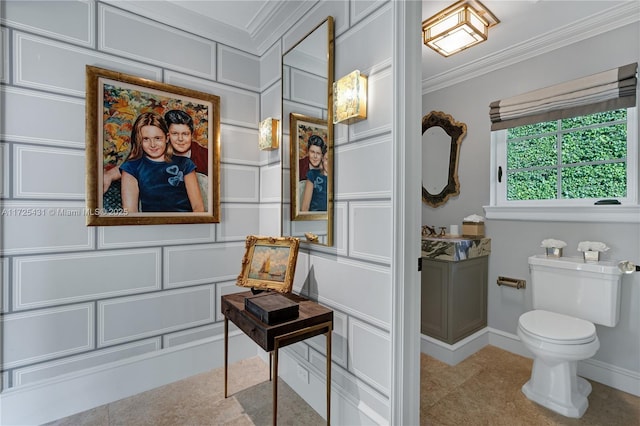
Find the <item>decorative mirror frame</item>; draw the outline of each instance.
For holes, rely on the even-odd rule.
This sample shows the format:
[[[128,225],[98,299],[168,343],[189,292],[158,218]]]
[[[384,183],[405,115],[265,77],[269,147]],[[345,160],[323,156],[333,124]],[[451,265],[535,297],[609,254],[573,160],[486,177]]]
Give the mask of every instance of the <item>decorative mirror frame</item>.
[[[462,140],[466,134],[466,124],[454,120],[452,116],[440,111],[432,111],[423,117],[422,122],[422,131],[423,135],[429,128],[436,126],[441,127],[447,135],[451,137],[450,153],[449,160],[448,179],[447,183],[441,192],[437,194],[432,194],[427,191],[423,184],[422,191],[422,198],[423,202],[430,206],[435,207],[445,203],[451,196],[458,195],[460,191],[460,187],[457,170],[458,172],[459,151]]]

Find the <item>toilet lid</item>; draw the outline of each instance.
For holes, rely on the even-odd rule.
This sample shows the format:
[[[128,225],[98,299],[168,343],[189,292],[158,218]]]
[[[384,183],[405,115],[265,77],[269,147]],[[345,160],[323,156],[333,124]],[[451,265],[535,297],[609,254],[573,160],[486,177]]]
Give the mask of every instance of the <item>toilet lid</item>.
[[[594,324],[588,321],[565,315],[548,311],[540,310],[533,310],[520,316],[519,324],[522,329],[532,335],[542,340],[550,342],[561,342],[565,344],[579,344],[588,343],[594,340],[596,336],[596,332]]]

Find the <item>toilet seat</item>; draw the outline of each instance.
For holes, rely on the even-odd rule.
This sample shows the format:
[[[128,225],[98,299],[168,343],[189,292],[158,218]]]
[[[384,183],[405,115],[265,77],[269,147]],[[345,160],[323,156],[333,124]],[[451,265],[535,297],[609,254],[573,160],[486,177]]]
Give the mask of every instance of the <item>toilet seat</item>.
[[[564,345],[580,345],[590,343],[597,339],[595,326],[591,322],[570,316],[548,311],[540,310],[533,310],[521,315],[519,319],[519,327],[522,332],[535,339],[550,343]]]

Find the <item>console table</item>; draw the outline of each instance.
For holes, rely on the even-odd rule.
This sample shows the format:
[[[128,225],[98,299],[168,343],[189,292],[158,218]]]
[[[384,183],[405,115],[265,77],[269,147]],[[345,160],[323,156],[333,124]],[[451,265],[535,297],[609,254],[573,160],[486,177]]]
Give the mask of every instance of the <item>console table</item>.
[[[326,368],[327,372],[326,387],[327,425],[330,425],[331,359],[331,335],[333,328],[333,311],[301,296],[290,293],[284,295],[291,300],[299,304],[299,315],[296,319],[272,325],[267,324],[245,310],[245,298],[251,295],[251,292],[245,292],[225,295],[221,297],[221,310],[225,318],[224,325],[224,394],[227,398],[228,368],[228,321],[232,322],[264,350],[270,353],[270,362],[273,355],[273,425],[277,424],[277,403],[278,349],[321,334],[326,335]]]

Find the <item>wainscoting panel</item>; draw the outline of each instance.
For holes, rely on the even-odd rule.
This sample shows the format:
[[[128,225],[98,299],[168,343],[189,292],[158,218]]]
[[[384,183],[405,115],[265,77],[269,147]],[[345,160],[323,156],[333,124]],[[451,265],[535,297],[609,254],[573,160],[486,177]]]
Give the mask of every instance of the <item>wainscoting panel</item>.
[[[242,258],[245,252],[244,240],[241,242],[210,245],[193,245],[164,248],[164,273],[165,287],[170,288],[201,284],[205,284],[233,279],[240,273]]]
[[[218,45],[217,80],[220,82],[250,90],[256,91],[260,91],[260,61],[258,57],[223,45]]]
[[[12,105],[12,108],[3,108],[3,125],[0,129],[0,138],[5,141],[22,142],[85,149],[85,126],[68,125],[71,123],[85,122],[85,101],[74,98],[50,94],[12,87],[0,86],[0,96],[3,100],[4,105]],[[33,117],[38,117],[39,126],[33,126]]]
[[[391,264],[391,248],[387,242],[391,240],[392,220],[392,211],[390,202],[386,201],[373,202],[366,202],[351,202],[349,205],[349,240],[351,244],[349,248],[349,256],[360,259],[388,264]],[[372,230],[378,230],[373,233]]]
[[[16,59],[14,80],[16,84],[26,87],[56,92],[60,94],[85,97],[86,65],[91,65],[123,72],[137,76],[159,81],[161,77],[161,72],[160,68],[135,63],[129,60],[83,48],[78,47],[27,34],[17,33],[14,38],[14,46]]]
[[[215,305],[214,301],[215,289],[214,285],[203,286],[118,298],[97,302],[98,326],[98,346],[102,347],[159,335],[185,328],[198,326],[215,321],[213,310]]]
[[[12,314],[6,314],[0,321],[3,333],[3,342],[4,348],[2,363],[3,370],[27,365],[83,352],[94,348],[94,303],[86,303]],[[66,330],[62,335],[58,330]]]
[[[0,253],[5,255],[59,252],[94,249],[94,229],[86,227],[85,207],[84,203],[43,201],[39,202],[28,202],[4,201],[2,207],[3,212],[2,223],[3,227],[2,244]],[[52,229],[60,229],[64,226],[65,232],[51,232]]]
[[[60,149],[36,146],[14,145],[13,155],[14,173],[13,183],[14,187],[13,196],[17,198],[73,199],[78,200],[85,200],[85,181],[75,178],[85,173],[86,168],[85,164],[86,160],[84,151],[67,149]],[[42,171],[47,169],[52,163],[57,165],[54,173],[43,174]]]
[[[392,154],[392,136],[389,134],[359,143],[353,143],[337,146],[335,155],[338,160],[335,165],[335,175],[341,177],[335,182],[334,193],[337,199],[391,198],[392,170],[387,163]]]
[[[98,366],[112,362],[122,360],[161,349],[161,342],[159,338],[155,338],[95,351],[62,359],[38,364],[30,367],[20,368],[13,371],[12,379],[14,387],[25,385],[67,374]]]
[[[259,218],[260,212],[258,204],[240,204],[224,203],[221,208],[221,216],[223,219],[217,227],[216,241],[243,241],[248,234],[259,234]]]
[[[221,165],[221,200],[224,202],[240,202],[259,203],[259,168],[254,167],[226,164]]]
[[[19,29],[90,48],[95,46],[94,36],[95,32],[94,24],[95,2],[54,2],[42,1],[35,8],[27,2],[19,1],[8,1],[3,3],[3,16],[1,21],[5,24]]]
[[[382,365],[390,365],[391,349],[390,335],[364,322],[358,320],[351,317],[349,320],[349,346],[350,350],[349,357],[350,365],[349,370],[355,372],[357,376],[366,381],[371,385],[378,389],[386,395],[389,395],[390,389],[390,369],[379,368]]]
[[[103,51],[145,62],[150,62],[157,65],[215,80],[216,61],[215,50],[216,43],[133,14],[99,4],[98,11],[99,33],[98,42],[98,47]],[[144,33],[144,37],[139,36]]]
[[[256,166],[260,165],[260,152],[258,148],[258,130],[222,124],[221,127],[221,160],[225,163],[230,163]]]
[[[118,251],[90,252],[58,255],[14,257],[13,262],[13,308],[17,310],[61,304],[74,303],[104,297],[110,297],[161,289],[160,259],[160,249],[150,248],[148,249],[133,249]]]

